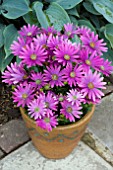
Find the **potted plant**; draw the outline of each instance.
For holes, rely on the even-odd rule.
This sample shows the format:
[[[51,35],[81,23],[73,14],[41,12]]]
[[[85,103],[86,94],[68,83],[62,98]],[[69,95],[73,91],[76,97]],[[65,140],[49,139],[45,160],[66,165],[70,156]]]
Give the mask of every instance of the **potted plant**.
[[[113,70],[111,62],[102,58],[103,52],[107,52],[106,43],[99,39],[97,35],[88,28],[84,27],[78,27],[68,23],[63,26],[62,31],[56,31],[53,27],[49,27],[46,29],[32,25],[25,26],[20,29],[18,38],[11,46],[12,54],[18,56],[19,62],[11,63],[11,65],[7,66],[7,70],[2,73],[3,82],[7,83],[13,87],[12,97],[14,102],[20,109],[21,113],[33,142],[42,155],[49,158],[63,158],[69,154],[77,144],[84,133],[85,129],[93,114],[94,110],[96,104],[100,103],[102,95],[104,96],[102,89],[105,89],[106,82],[103,81],[103,75],[109,76]]]

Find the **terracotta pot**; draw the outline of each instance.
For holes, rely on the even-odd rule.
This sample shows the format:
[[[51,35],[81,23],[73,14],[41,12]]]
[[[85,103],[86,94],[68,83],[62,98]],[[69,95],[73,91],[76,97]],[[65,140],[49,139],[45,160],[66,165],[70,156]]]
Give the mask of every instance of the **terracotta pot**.
[[[93,114],[95,107],[96,106],[93,106],[91,111],[86,114],[82,119],[77,122],[70,125],[61,126],[57,126],[59,127],[53,129],[52,131],[48,133],[48,132],[36,126],[36,123],[25,114],[25,112],[24,108],[20,108],[21,113],[24,120],[28,129],[28,132],[31,138],[33,143],[39,152],[44,156],[48,158],[57,159],[63,158],[69,155],[73,150],[80,140],[83,135],[88,124]]]

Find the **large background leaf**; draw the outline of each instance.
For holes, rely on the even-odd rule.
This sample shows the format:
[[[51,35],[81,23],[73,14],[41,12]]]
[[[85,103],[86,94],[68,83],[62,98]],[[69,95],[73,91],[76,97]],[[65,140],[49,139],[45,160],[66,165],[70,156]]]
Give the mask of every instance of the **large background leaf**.
[[[34,9],[36,13],[37,18],[39,22],[42,27],[47,28],[49,25],[49,23],[45,14],[42,9],[43,8],[43,4],[41,2],[37,2],[35,3],[34,4]]]
[[[11,19],[15,19],[21,16],[22,16],[30,11],[29,4],[27,0],[4,0],[2,4],[2,9],[1,11],[3,15],[7,18]]]
[[[4,42],[3,32],[5,27],[6,26],[0,23],[0,48],[3,46]]]
[[[56,3],[52,3],[46,11],[46,13],[48,16],[50,20],[50,21],[54,26],[54,28],[60,31],[62,29],[63,25],[67,23],[71,23],[70,19],[68,15],[64,9],[58,4]]]
[[[14,39],[15,40],[17,38],[18,34],[17,30],[13,24],[10,24],[10,25],[6,27],[3,33],[4,37],[4,46],[6,55],[6,59],[11,53],[10,47]]]
[[[47,0],[47,2],[56,2],[57,3],[65,9],[70,9],[74,7],[78,4],[84,0]]]
[[[113,49],[113,24],[107,24],[105,28],[105,36],[109,41]]]

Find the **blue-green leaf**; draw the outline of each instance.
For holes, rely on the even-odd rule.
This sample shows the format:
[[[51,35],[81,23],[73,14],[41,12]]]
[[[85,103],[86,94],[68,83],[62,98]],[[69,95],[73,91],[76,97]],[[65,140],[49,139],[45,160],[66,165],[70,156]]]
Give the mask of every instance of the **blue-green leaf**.
[[[24,15],[30,11],[29,4],[27,0],[4,0],[2,4],[2,9],[1,11],[3,15],[7,18],[11,19],[15,19],[19,17]]]
[[[0,48],[3,46],[4,42],[3,32],[5,27],[6,26],[0,23]]]
[[[31,11],[24,15],[23,18],[25,21],[27,23],[32,25],[33,24],[39,26],[39,23],[37,19],[35,11],[33,11],[35,10]]]
[[[47,0],[47,2],[56,2],[57,3],[65,9],[70,9],[74,7],[79,4],[79,3],[83,1],[84,0],[66,0],[68,1],[64,0]]]
[[[18,34],[17,30],[13,24],[11,24],[9,25],[5,28],[3,33],[4,37],[4,46],[6,55],[6,59],[11,53],[10,47],[14,39],[15,41],[16,39],[18,35]]]
[[[46,11],[46,15],[47,14],[49,18],[51,23],[53,24],[54,28],[60,31],[62,29],[63,25],[67,23],[71,23],[70,19],[68,15],[64,9],[58,4],[56,3],[52,3]]]
[[[74,8],[66,10],[68,14],[75,16],[80,17],[78,12],[75,6]]]
[[[10,54],[7,58],[3,59],[1,71],[2,73],[7,66],[8,65],[9,65],[12,60],[14,56],[15,55]]]
[[[69,14],[70,19],[73,24],[77,26],[78,24],[78,20],[74,17],[70,15]]]
[[[105,27],[105,32],[104,30],[105,36],[109,41],[111,45],[112,49],[113,47],[113,24],[107,24]]]
[[[109,0],[91,0],[91,2],[92,2],[95,9],[101,14],[102,14],[105,19],[111,23],[113,23],[113,1]]]
[[[33,7],[36,13],[37,18],[41,26],[45,28],[49,27],[49,23],[45,14],[43,10],[42,11],[43,7],[43,4],[40,2],[36,2],[35,4],[34,2],[34,7]]]
[[[83,26],[81,25],[89,27],[90,29],[96,33],[96,31],[92,24],[87,20],[79,20],[78,23],[79,26]]]
[[[83,5],[86,10],[91,13],[95,15],[102,15],[98,12],[97,12],[95,8],[94,8],[92,3],[88,2],[84,2]]]

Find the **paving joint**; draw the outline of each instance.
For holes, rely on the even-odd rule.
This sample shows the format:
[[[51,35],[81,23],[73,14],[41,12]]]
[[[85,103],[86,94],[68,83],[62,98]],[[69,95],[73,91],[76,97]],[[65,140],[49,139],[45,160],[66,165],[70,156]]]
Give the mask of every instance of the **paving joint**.
[[[87,145],[92,149],[102,158],[112,166],[113,166],[113,155],[110,151],[99,139],[96,135],[93,135],[95,134],[91,132],[91,129],[90,131],[88,127],[83,137],[82,138],[82,142],[83,142]]]

